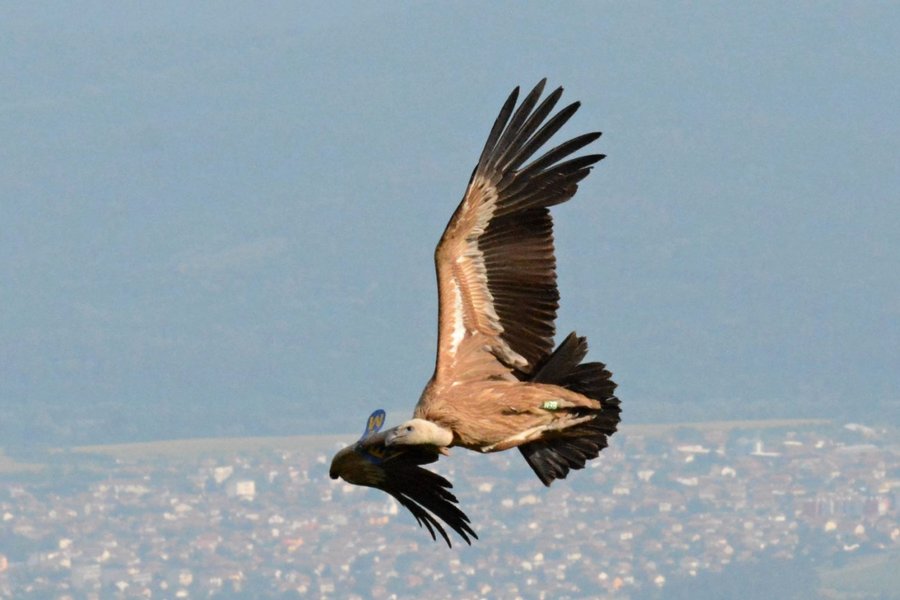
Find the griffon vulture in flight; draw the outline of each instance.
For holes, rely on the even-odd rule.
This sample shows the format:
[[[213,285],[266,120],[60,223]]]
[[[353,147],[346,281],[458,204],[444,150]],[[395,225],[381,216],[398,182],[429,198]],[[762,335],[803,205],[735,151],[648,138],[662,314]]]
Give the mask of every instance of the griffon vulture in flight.
[[[572,155],[598,138],[599,132],[580,135],[532,158],[580,107],[578,101],[551,115],[563,91],[558,88],[541,101],[544,79],[517,106],[518,87],[511,93],[495,121],[461,202],[446,227],[434,253],[439,293],[438,338],[435,370],[416,405],[412,419],[381,433],[384,411],[374,412],[360,441],[335,454],[329,476],[386,491],[399,501],[436,540],[435,530],[450,544],[443,522],[469,543],[477,537],[445,478],[424,468],[455,445],[485,453],[517,448],[545,486],[598,456],[619,424],[619,404],[610,372],[599,362],[581,363],[587,352],[586,339],[572,333],[554,350],[555,321],[559,297],[557,288],[550,207],[569,200],[603,154]]]

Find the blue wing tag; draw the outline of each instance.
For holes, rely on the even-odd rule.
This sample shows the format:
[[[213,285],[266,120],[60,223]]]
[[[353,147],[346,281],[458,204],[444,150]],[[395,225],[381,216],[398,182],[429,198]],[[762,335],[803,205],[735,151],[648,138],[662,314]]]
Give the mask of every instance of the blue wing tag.
[[[364,448],[363,444],[364,440],[378,432],[382,427],[385,421],[386,415],[385,411],[381,409],[376,409],[369,417],[367,421],[366,427],[361,437],[356,444],[356,450],[367,460],[375,464],[380,464],[383,460],[385,456],[385,447],[380,447]]]
[[[365,439],[379,431],[385,422],[386,415],[385,411],[381,409],[377,409],[368,417],[367,424],[362,436],[361,440]]]

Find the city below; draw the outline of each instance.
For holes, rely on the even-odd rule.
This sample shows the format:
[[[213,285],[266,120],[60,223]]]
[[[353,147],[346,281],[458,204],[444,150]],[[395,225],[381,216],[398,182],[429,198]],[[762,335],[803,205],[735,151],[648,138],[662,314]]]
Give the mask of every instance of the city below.
[[[894,565],[900,564],[900,448],[896,431],[828,421],[787,421],[625,427],[588,467],[544,489],[516,451],[484,456],[457,449],[433,468],[449,478],[479,537],[470,548],[456,536],[451,549],[419,527],[413,517],[386,494],[328,479],[330,456],[353,437],[193,440],[59,450],[29,457],[0,458],[0,598],[376,598],[714,598],[726,593],[750,599],[775,592],[779,598],[896,598],[900,584]]]

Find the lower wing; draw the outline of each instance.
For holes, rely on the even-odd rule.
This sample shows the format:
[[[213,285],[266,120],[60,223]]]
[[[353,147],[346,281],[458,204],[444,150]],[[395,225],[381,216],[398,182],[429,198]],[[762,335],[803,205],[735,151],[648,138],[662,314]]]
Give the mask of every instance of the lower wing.
[[[450,538],[442,525],[441,521],[459,534],[466,543],[471,545],[471,538],[477,539],[468,517],[457,505],[459,501],[450,490],[453,486],[447,479],[421,466],[435,462],[440,456],[434,447],[418,446],[387,447],[383,440],[390,430],[379,433],[373,432],[370,424],[360,441],[339,451],[333,459],[330,471],[332,480],[340,477],[349,483],[376,488],[388,493],[413,514],[420,526],[425,527],[436,541],[436,531],[451,546]]]

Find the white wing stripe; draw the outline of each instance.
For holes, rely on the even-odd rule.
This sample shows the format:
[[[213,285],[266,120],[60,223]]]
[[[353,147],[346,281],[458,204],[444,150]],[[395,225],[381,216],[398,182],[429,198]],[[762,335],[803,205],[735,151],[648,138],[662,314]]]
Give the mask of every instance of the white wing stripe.
[[[462,297],[458,284],[454,281],[452,287],[453,298],[454,302],[452,320],[453,318],[453,327],[449,351],[450,355],[455,357],[458,348],[465,336],[466,330],[464,322],[464,311]]]

